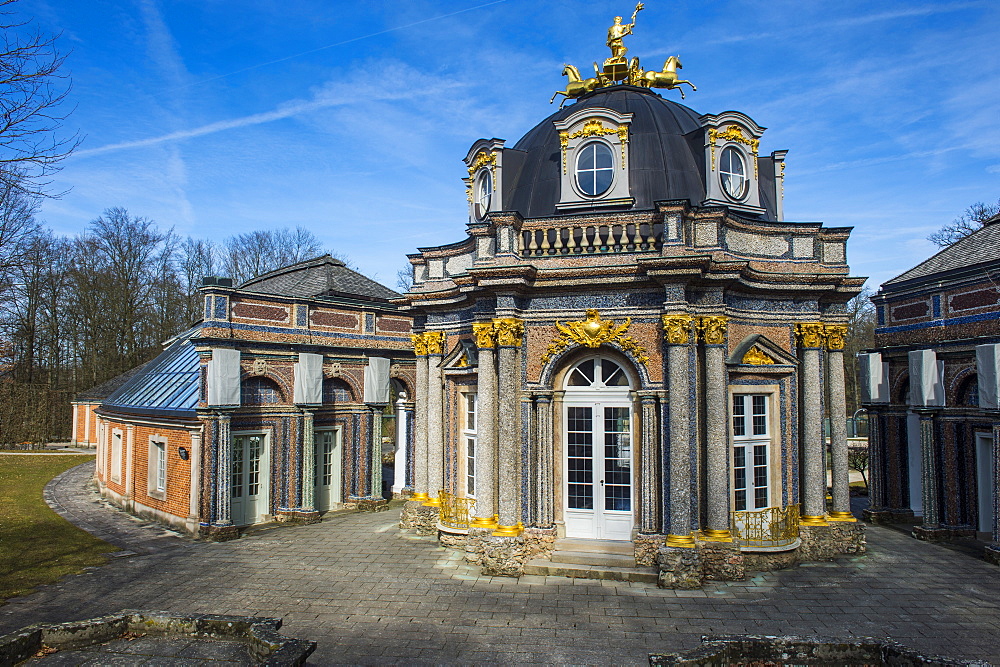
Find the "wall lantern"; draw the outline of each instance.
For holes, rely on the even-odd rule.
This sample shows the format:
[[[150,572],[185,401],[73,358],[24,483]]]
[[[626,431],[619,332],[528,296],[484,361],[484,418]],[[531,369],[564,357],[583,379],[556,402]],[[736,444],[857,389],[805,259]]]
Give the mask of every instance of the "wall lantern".
[[[178,447],[178,455],[182,460],[187,461],[189,457],[189,451],[184,447]]]

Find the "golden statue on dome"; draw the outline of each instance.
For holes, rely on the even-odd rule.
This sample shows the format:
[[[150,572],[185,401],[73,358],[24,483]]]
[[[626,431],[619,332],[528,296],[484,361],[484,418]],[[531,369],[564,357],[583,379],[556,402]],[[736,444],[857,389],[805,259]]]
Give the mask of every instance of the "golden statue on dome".
[[[651,88],[679,89],[683,100],[686,96],[680,84],[688,84],[693,91],[698,89],[692,82],[678,78],[677,70],[683,68],[679,56],[670,56],[665,62],[662,70],[642,70],[638,57],[633,57],[629,62],[625,56],[627,49],[622,38],[632,34],[638,12],[644,9],[644,3],[638,2],[628,24],[623,24],[621,15],[614,18],[614,23],[608,30],[606,43],[611,50],[611,57],[604,60],[603,68],[594,63],[595,76],[584,79],[576,67],[566,63],[561,73],[568,78],[566,90],[555,92],[550,100],[551,104],[558,95],[564,96],[560,109],[567,99],[578,98],[599,88],[622,84]]]

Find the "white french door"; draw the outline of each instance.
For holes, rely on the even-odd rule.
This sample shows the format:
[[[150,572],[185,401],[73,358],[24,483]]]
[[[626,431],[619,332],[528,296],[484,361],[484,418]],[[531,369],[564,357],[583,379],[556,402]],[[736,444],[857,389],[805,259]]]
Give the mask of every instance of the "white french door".
[[[328,430],[315,431],[314,458],[314,502],[316,511],[326,511],[332,508],[336,502],[340,502],[341,486],[341,433],[339,428]]]
[[[634,521],[633,496],[631,406],[627,401],[617,402],[566,402],[564,410],[564,448],[565,452],[564,515],[567,537],[618,540],[630,540]]]
[[[266,438],[265,434],[234,435],[232,445],[231,490],[231,519],[234,525],[247,525],[262,522],[268,512],[268,491],[269,483]]]

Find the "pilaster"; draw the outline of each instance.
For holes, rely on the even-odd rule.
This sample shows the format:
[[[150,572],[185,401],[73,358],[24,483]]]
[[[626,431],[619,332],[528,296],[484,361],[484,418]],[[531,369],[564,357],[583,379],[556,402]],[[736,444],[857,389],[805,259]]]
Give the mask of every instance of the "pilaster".
[[[440,500],[438,495],[443,487],[444,475],[444,448],[443,391],[441,362],[443,357],[445,338],[444,332],[424,332],[424,341],[427,347],[427,409],[426,422],[427,444],[427,492],[430,498],[425,502],[429,506],[440,507]]]
[[[498,536],[518,536],[524,528],[521,522],[521,472],[520,468],[521,452],[519,390],[521,374],[520,353],[524,332],[524,322],[515,318],[500,318],[493,321],[497,337],[499,363],[498,378],[499,395],[498,400],[498,526],[494,533]]]
[[[660,489],[660,453],[659,449],[660,435],[658,412],[658,392],[652,391],[637,391],[640,407],[641,431],[641,448],[640,461],[641,471],[640,484],[639,529],[642,534],[658,534],[662,524]]]
[[[470,525],[477,528],[493,530],[497,524],[497,429],[498,395],[495,345],[496,337],[493,322],[473,323],[473,330],[478,348],[478,369],[477,388],[478,398],[476,468],[476,500]]]
[[[696,545],[691,532],[691,504],[690,500],[692,488],[691,469],[690,408],[690,370],[689,366],[690,346],[694,337],[693,318],[685,313],[662,315],[665,343],[667,347],[669,406],[669,533],[666,539],[667,547],[692,548]]]
[[[801,525],[814,526],[827,526],[825,518],[826,509],[825,504],[826,479],[825,460],[825,444],[822,431],[822,396],[820,358],[825,339],[823,322],[796,324],[796,334],[801,357],[800,385],[801,405],[801,441],[802,461],[800,473],[803,505],[801,520]]]
[[[707,472],[706,478],[707,508],[704,534],[707,541],[732,542],[732,536],[729,528],[730,520],[730,476],[728,426],[728,383],[726,363],[728,318],[723,315],[699,318],[698,329],[704,345],[705,357],[705,420]]]
[[[428,406],[428,366],[427,349],[423,334],[414,334],[412,338],[416,360],[416,374],[415,403],[417,408],[415,417],[414,492],[411,497],[412,501],[424,502],[429,499],[428,486],[427,410]]]

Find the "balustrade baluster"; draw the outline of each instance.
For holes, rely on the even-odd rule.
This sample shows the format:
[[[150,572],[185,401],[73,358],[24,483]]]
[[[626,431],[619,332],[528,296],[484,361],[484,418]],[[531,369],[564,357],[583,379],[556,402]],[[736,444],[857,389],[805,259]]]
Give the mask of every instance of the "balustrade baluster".
[[[643,241],[642,242],[641,227],[641,223],[637,222],[633,224],[634,226],[632,243],[636,251],[641,250]]]
[[[549,229],[541,229],[542,242],[540,248],[540,252],[537,254],[544,255],[549,254],[549,252],[551,245],[549,241]]]
[[[610,250],[611,234],[611,228],[607,226],[601,225],[596,228],[599,241],[600,252],[605,253]],[[606,228],[608,231],[606,237],[603,232]]]
[[[586,252],[589,253],[594,251],[590,243],[589,233],[590,227],[588,226],[581,227],[582,231],[581,244],[580,244],[582,252]]]
[[[577,248],[575,240],[575,236],[576,226],[568,228],[567,250],[569,254],[571,254],[577,251]]]
[[[649,223],[649,235],[646,241],[648,245],[649,249],[655,249],[657,239],[655,233],[655,226],[653,223]]]
[[[627,250],[627,227],[626,223],[621,225],[620,233],[616,242],[619,251],[623,252]]]
[[[538,255],[537,231],[535,230],[529,230],[530,240],[528,248],[528,255]]]
[[[562,238],[563,228],[555,228],[555,241],[553,245],[554,254],[563,254],[563,245]]]

